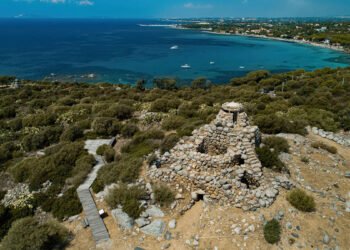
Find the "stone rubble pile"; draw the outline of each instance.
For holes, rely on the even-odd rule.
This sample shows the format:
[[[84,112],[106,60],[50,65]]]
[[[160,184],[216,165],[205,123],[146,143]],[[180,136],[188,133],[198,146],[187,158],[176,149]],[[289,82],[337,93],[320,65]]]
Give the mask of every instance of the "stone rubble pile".
[[[201,199],[209,202],[214,201],[218,201],[248,210],[253,210],[260,207],[266,207],[272,204],[278,194],[279,187],[290,188],[292,185],[287,177],[283,176],[279,176],[274,179],[268,179],[263,176],[262,167],[255,153],[255,147],[260,145],[260,134],[257,126],[250,126],[247,115],[243,110],[243,106],[240,103],[224,103],[215,120],[197,130],[193,131],[192,136],[179,141],[174,148],[164,154],[160,159],[160,166],[151,166],[148,172],[150,178],[162,181],[166,183],[173,184],[178,188],[183,187],[191,193],[192,201],[182,210],[186,211],[193,205],[195,201]]]
[[[318,135],[322,137],[333,141],[343,146],[345,146],[350,147],[350,137],[348,137],[338,134],[331,132],[325,131],[316,127],[312,127],[311,130],[312,133],[316,135]]]

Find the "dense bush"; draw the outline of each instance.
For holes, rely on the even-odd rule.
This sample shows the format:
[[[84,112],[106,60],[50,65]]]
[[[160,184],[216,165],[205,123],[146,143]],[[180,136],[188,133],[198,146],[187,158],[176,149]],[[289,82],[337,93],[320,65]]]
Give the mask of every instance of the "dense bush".
[[[13,223],[6,237],[2,240],[0,248],[2,250],[35,250],[58,249],[64,249],[68,242],[68,238],[69,234],[68,230],[58,223],[53,221],[42,223],[37,218],[33,217],[27,217],[16,221]]]
[[[74,126],[70,126],[72,127],[67,128],[62,134],[60,138],[61,141],[67,141],[72,142],[83,137],[84,135],[83,131],[80,127]]]
[[[206,78],[202,77],[199,77],[201,78],[198,78],[192,81],[191,86],[192,88],[196,89],[200,88],[198,89],[206,89],[210,88],[211,85],[210,80],[209,82]]]
[[[280,241],[281,227],[279,223],[276,219],[272,219],[265,224],[264,227],[263,232],[264,230],[264,237],[267,242],[271,244],[274,244]]]
[[[186,123],[186,119],[184,117],[178,116],[169,116],[169,117],[164,119],[162,122],[162,128],[166,130],[175,130],[182,126]]]
[[[61,220],[68,217],[79,214],[82,212],[82,207],[76,191],[76,188],[70,188],[60,197],[53,202],[51,209],[52,212],[55,217]]]
[[[290,204],[299,210],[305,212],[311,212],[315,210],[316,209],[316,205],[313,197],[306,194],[306,192],[300,189],[292,189],[287,196],[287,200],[288,200]]]
[[[177,83],[175,79],[167,78],[157,78],[153,80],[154,87],[162,89],[171,90],[176,89],[177,87]]]
[[[134,186],[128,188],[126,185],[121,184],[120,186],[110,191],[107,196],[106,199],[107,204],[112,208],[116,208],[119,205],[123,206],[122,207],[124,212],[128,214],[131,218],[135,219],[138,218],[144,209],[140,205],[140,204],[139,200],[144,199],[146,195],[146,194],[145,190],[141,189],[140,187]]]
[[[120,181],[126,183],[130,183],[136,180],[139,176],[143,160],[140,158],[134,157],[127,154],[116,162],[108,164],[99,170],[97,178],[94,182],[92,186],[93,189],[96,193],[102,190],[104,186],[112,183],[116,183]]]
[[[109,108],[108,112],[110,112],[111,116],[118,118],[120,120],[125,120],[131,118],[133,113],[133,108],[132,108],[129,106],[122,104],[117,104],[119,105],[115,105]]]
[[[56,152],[38,159],[36,158],[28,158],[22,161],[15,165],[11,168],[11,172],[16,181],[21,182],[28,180],[30,188],[35,190],[41,188],[41,185],[48,180],[54,183],[62,185],[64,183],[65,179],[72,176],[72,172],[75,167],[76,162],[79,158],[87,155],[87,153],[84,149],[84,145],[81,143],[74,142],[76,143],[69,143],[62,146]]]
[[[55,124],[56,120],[56,116],[54,114],[50,113],[38,113],[40,114],[35,114],[26,116],[23,118],[22,123],[24,127],[32,127],[47,126]]]
[[[289,145],[287,140],[281,137],[271,136],[270,136],[263,139],[263,143],[269,148],[274,150],[274,152],[279,153],[283,152],[288,153],[289,151]]]
[[[92,126],[92,128],[96,134],[103,136],[114,136],[120,132],[122,128],[122,124],[116,120],[112,118],[108,118],[100,117],[102,118],[97,118],[93,121]]]
[[[108,148],[107,147],[103,154],[103,156],[105,160],[105,161],[109,163],[114,161],[115,157],[115,152],[114,147],[113,149],[110,145]]]
[[[306,130],[305,128],[307,124],[306,122],[299,120],[291,121],[284,117],[281,117],[274,114],[268,114],[266,115],[260,115],[255,117],[254,121],[261,131],[268,134],[289,133],[294,133],[304,135],[306,134]]]
[[[0,164],[5,162],[13,158],[15,152],[20,150],[18,146],[11,142],[6,142],[8,143],[1,144],[0,147]]]
[[[139,133],[139,129],[138,126],[132,123],[128,123],[124,125],[121,131],[121,134],[125,137],[130,137],[134,136],[138,131]]]
[[[180,100],[176,99],[169,99],[164,98],[156,100],[152,103],[150,111],[155,112],[167,112],[171,109],[177,109],[180,105],[181,104]]]
[[[0,222],[1,220],[0,227],[0,239],[2,239],[7,233],[10,228],[12,223],[17,220],[24,217],[30,216],[34,214],[34,208],[32,207],[15,208],[11,207],[4,207],[1,203],[0,208]]]
[[[59,141],[63,128],[59,126],[54,126],[56,127],[47,127],[37,133],[33,133],[29,134],[23,138],[22,143],[21,143],[23,147],[26,151],[31,151],[41,149]]]
[[[175,196],[173,192],[168,186],[162,185],[157,185],[153,187],[153,188],[155,200],[158,203],[162,206],[168,206],[174,201],[175,197]]]
[[[96,151],[96,154],[102,156],[103,156],[104,152],[109,148],[110,148],[110,146],[106,144],[102,144],[104,145],[99,146]]]
[[[0,119],[8,118],[12,118],[16,116],[16,112],[15,107],[11,106],[8,107],[0,108]]]
[[[276,152],[272,152],[268,147],[264,146],[260,148],[256,148],[256,152],[261,163],[263,167],[271,169],[278,172],[285,170],[285,166],[278,157],[278,155]]]
[[[318,141],[319,142],[313,142],[311,145],[313,148],[326,150],[327,151],[330,153],[335,154],[337,153],[337,148]]]

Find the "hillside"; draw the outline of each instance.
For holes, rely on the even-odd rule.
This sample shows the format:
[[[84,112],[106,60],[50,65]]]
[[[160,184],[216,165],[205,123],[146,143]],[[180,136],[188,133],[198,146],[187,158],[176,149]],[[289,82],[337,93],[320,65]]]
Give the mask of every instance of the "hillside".
[[[345,176],[349,168],[349,147],[335,142],[335,135],[347,139],[350,126],[350,68],[340,69],[325,69],[312,72],[298,71],[273,75],[266,71],[253,72],[244,77],[232,79],[230,83],[223,85],[208,85],[206,79],[195,79],[190,87],[178,88],[174,79],[156,79],[154,89],[145,89],[141,80],[134,86],[106,84],[49,83],[38,81],[21,81],[15,84],[12,77],[0,77],[0,188],[2,202],[0,208],[2,246],[5,250],[17,229],[26,235],[27,227],[21,225],[28,222],[32,228],[46,227],[37,234],[47,235],[51,228],[57,237],[47,237],[44,245],[66,247],[72,249],[95,248],[89,229],[81,229],[82,208],[76,192],[96,163],[96,159],[84,149],[84,142],[88,140],[116,138],[116,145],[99,147],[97,152],[106,162],[99,172],[92,186],[94,194],[99,194],[108,186],[116,187],[105,197],[95,196],[98,208],[104,208],[110,216],[104,219],[112,240],[113,249],[119,249],[121,239],[124,245],[122,249],[130,249],[140,244],[146,249],[170,243],[169,249],[185,249],[191,247],[201,249],[227,249],[234,243],[238,249],[270,249],[271,245],[264,241],[262,214],[268,221],[281,211],[278,221],[282,227],[280,246],[284,249],[292,249],[299,245],[307,249],[327,245],[342,249],[350,244],[346,236],[349,232],[349,213],[345,212],[350,186]],[[223,103],[233,101],[242,103],[252,125],[258,126],[263,135],[262,144],[255,151],[267,176],[288,175],[298,188],[305,191],[315,199],[315,208],[307,212],[302,212],[293,207],[286,199],[290,191],[284,190],[280,192],[272,206],[249,211],[218,203],[208,205],[199,200],[186,212],[179,214],[179,205],[174,211],[169,207],[178,196],[180,187],[173,188],[170,183],[154,181],[150,191],[146,184],[139,180],[147,177],[147,168],[161,164],[161,157],[200,126],[211,123],[217,115]],[[134,228],[135,232],[120,232],[110,211],[119,206],[131,217],[138,218],[145,210],[141,205],[145,200],[163,206],[166,222],[176,217],[177,225],[169,242],[156,241],[154,237],[144,237]],[[330,140],[306,130],[307,125],[335,133]],[[179,200],[181,205],[194,198],[183,192],[184,197]],[[57,220],[69,229],[71,235],[57,224]],[[38,221],[27,221],[20,219],[28,216]],[[242,232],[250,225],[246,238]],[[81,219],[70,217],[79,214]]]

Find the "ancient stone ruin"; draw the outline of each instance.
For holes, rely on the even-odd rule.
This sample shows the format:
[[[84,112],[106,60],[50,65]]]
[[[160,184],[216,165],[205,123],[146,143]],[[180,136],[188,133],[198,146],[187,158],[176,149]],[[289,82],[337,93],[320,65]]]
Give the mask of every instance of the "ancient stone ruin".
[[[260,145],[260,135],[258,127],[249,125],[247,114],[243,111],[243,107],[240,103],[230,102],[223,105],[215,120],[209,124],[203,126],[197,130],[193,131],[192,136],[180,140],[175,147],[161,157],[161,163],[159,168],[153,166],[149,169],[148,174],[151,178],[178,187],[184,187],[187,191],[191,192],[192,199],[187,208],[188,210],[195,201],[201,199],[207,202],[218,202],[243,208],[245,210],[249,210],[271,205],[278,193],[278,187],[283,186],[290,189],[291,184],[285,176],[272,177],[268,178],[264,177],[261,164],[256,155],[255,151],[255,147]]]

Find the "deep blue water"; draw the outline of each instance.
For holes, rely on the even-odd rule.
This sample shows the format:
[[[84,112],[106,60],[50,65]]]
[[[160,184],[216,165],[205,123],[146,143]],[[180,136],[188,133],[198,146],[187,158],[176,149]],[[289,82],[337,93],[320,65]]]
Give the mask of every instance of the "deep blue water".
[[[0,75],[15,75],[22,78],[33,79],[41,79],[54,73],[57,78],[81,81],[87,81],[80,76],[93,73],[97,77],[89,81],[104,81],[116,83],[133,83],[138,79],[142,78],[150,80],[156,77],[170,76],[185,80],[193,79],[200,76],[204,76],[216,83],[223,83],[235,76],[243,75],[250,70],[266,69],[275,72],[280,72],[303,68],[309,70],[325,67],[344,67],[350,65],[350,56],[339,52],[298,44],[261,39],[233,36],[212,35],[196,31],[182,30],[160,27],[141,27],[137,24],[152,24],[161,22],[152,20],[42,20],[0,19]],[[190,64],[192,69],[181,69],[182,64]],[[169,50],[174,45],[180,46],[178,50]],[[211,60],[216,64],[210,64]]]

